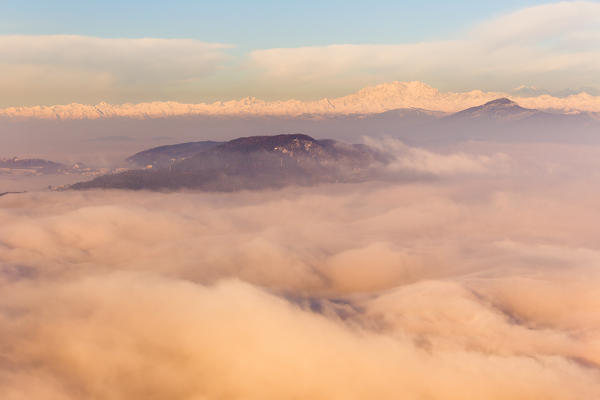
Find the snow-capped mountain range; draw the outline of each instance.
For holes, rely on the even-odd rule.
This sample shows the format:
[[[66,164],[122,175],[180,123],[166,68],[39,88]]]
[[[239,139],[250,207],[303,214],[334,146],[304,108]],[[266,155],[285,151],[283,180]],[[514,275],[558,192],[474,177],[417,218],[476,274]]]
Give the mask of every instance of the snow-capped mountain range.
[[[104,102],[94,105],[88,105],[75,103],[64,105],[24,107],[13,107],[0,109],[0,118],[79,119],[92,119],[121,117],[141,119],[199,115],[230,116],[251,116],[270,115],[277,116],[330,115],[375,114],[397,109],[415,108],[440,112],[452,113],[472,107],[503,97],[508,98],[527,108],[565,113],[590,112],[600,112],[600,96],[593,96],[584,92],[562,98],[545,95],[530,97],[518,97],[499,92],[485,92],[477,90],[466,92],[442,92],[421,82],[399,82],[395,81],[361,89],[357,92],[346,96],[335,98],[325,98],[314,101],[289,100],[277,101],[265,101],[252,97],[236,100],[209,103],[187,104],[169,101],[161,102],[110,104]]]

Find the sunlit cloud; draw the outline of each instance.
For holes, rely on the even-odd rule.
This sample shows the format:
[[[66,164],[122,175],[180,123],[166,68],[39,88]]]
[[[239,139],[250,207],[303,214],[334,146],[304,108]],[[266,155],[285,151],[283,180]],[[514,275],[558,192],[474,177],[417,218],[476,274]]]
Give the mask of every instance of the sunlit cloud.
[[[254,66],[272,79],[287,81],[294,79],[306,84],[344,82],[349,85],[362,85],[375,81],[400,79],[405,80],[422,80],[444,89],[459,90],[466,88],[477,88],[489,90],[508,90],[513,87],[525,84],[556,90],[586,86],[600,87],[600,43],[597,39],[600,32],[600,4],[593,2],[564,2],[528,8],[481,23],[453,39],[392,45],[335,44],[335,45],[257,50],[249,54]]]
[[[330,399],[397,398],[463,399],[467,397],[507,399],[588,399],[600,397],[600,293],[597,203],[599,176],[579,174],[598,167],[598,149],[564,145],[478,145],[479,150],[440,153],[388,141],[373,142],[408,160],[397,168],[433,173],[438,179],[412,182],[380,182],[236,193],[160,193],[120,191],[38,192],[0,197],[0,396],[11,400],[35,398],[70,399],[86,397],[125,399],[135,397],[253,399],[292,398]],[[544,173],[545,162],[559,162],[562,169]],[[501,168],[508,160],[515,168]]]
[[[209,43],[188,39],[156,39],[152,38],[132,39],[119,38],[114,39],[69,35],[40,35],[36,36],[14,35],[0,36],[0,51],[3,55],[0,61],[0,87],[4,95],[15,103],[51,104],[62,98],[68,102],[118,98],[125,96],[158,97],[162,94],[180,90],[182,85],[211,76],[230,58],[225,51],[232,46],[224,44]]]

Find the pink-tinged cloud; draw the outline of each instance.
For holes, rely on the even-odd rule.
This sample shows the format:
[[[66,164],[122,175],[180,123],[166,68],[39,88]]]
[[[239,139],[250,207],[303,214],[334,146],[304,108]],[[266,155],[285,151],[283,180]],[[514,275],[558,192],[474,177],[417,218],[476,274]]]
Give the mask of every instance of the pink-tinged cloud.
[[[133,39],[119,38],[115,39],[70,35],[2,35],[0,39],[0,52],[2,56],[0,63],[0,88],[10,103],[53,103],[57,98],[70,99],[91,99],[130,96],[134,98],[157,95],[213,75],[229,58],[225,51],[232,46],[224,44],[208,43],[190,39],[167,39],[149,38]]]
[[[600,396],[600,294],[597,200],[599,175],[575,173],[598,166],[598,149],[567,146],[519,145],[490,145],[480,153],[415,154],[396,145],[419,170],[439,164],[443,170],[437,181],[326,186],[258,192],[220,193],[154,193],[110,191],[31,193],[0,198],[0,396],[4,399],[155,398],[256,399],[305,398],[315,399],[418,398],[461,400],[465,398],[526,399],[592,399]],[[503,150],[516,166],[499,174],[482,154]],[[559,162],[563,171],[539,172],[545,162]]]

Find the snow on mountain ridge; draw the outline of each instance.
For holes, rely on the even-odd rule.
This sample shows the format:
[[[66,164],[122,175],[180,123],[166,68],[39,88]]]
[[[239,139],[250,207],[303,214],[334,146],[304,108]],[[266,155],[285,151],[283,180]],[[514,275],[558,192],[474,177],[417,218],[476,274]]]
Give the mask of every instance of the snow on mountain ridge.
[[[299,116],[305,114],[330,115],[373,114],[403,108],[414,108],[445,112],[455,112],[480,105],[496,99],[506,97],[527,108],[559,110],[563,112],[583,111],[600,112],[600,96],[592,96],[584,92],[563,98],[554,97],[546,94],[534,97],[514,97],[500,92],[485,92],[478,90],[467,92],[441,92],[437,89],[418,81],[408,82],[395,81],[361,89],[355,93],[337,98],[325,98],[314,101],[289,100],[265,101],[251,96],[237,100],[221,101],[210,103],[186,104],[172,101],[158,102],[111,104],[104,102],[93,105],[74,103],[63,105],[23,107],[13,107],[0,109],[0,117],[11,118],[66,119],[92,119],[122,117],[139,119],[197,115],[230,116],[258,116],[262,115],[283,116]]]

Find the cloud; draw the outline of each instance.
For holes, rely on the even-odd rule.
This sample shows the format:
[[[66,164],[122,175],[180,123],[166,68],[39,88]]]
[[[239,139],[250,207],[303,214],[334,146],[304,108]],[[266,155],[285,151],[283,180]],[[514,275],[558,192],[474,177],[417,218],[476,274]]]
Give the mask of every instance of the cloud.
[[[542,40],[555,36],[564,38],[594,36],[600,33],[597,24],[600,17],[600,3],[588,1],[564,1],[525,8],[483,23],[474,28],[473,32],[481,36],[482,40],[491,42],[494,46],[504,43],[514,44],[519,41],[531,42],[535,44]],[[558,42],[557,47],[571,44],[567,42]]]
[[[453,154],[433,155],[443,167],[439,180],[408,183],[379,182],[239,193],[157,193],[114,191],[66,192],[37,192],[0,197],[0,397],[12,400],[40,397],[53,399],[96,398],[186,398],[261,399],[298,397],[319,399],[408,398],[587,399],[600,397],[600,294],[597,200],[600,176],[580,173],[598,165],[598,150],[536,144],[463,148],[461,154],[477,163],[484,154],[506,154],[514,166],[500,175],[492,168],[456,168]],[[565,170],[545,172],[546,159],[561,163]]]
[[[407,146],[399,140],[390,137],[379,140],[367,137],[365,141],[368,145],[393,155],[396,159],[387,166],[387,172],[392,174],[409,171],[420,174],[447,177],[461,175],[496,173],[500,174],[508,172],[511,167],[510,158],[506,154],[500,153],[489,155],[482,155],[463,153],[453,153],[447,154],[437,153],[427,149]]]
[[[131,397],[184,398],[241,398],[256,399],[289,397],[358,399],[374,395],[383,399],[397,398],[398,393],[412,397],[460,399],[467,393],[479,397],[493,394],[497,398],[558,398],[595,396],[595,374],[560,358],[543,357],[533,360],[527,357],[480,355],[475,352],[440,352],[432,355],[415,347],[409,338],[391,339],[385,336],[349,328],[340,323],[301,309],[245,284],[226,282],[209,288],[152,277],[132,275],[101,277],[64,284],[21,289],[19,295],[10,294],[12,299],[21,301],[20,312],[12,325],[3,330],[3,343],[9,340],[16,345],[3,352],[15,365],[1,374],[5,398],[21,399],[46,390],[45,397],[67,399],[82,395],[121,399]],[[2,308],[14,306],[2,299]],[[39,303],[48,304],[42,312]]]
[[[391,45],[367,44],[341,44],[292,48],[278,48],[253,51],[250,55],[251,63],[269,79],[284,81],[293,79],[304,84],[318,84],[329,85],[333,82],[344,82],[349,85],[362,85],[376,81],[401,79],[426,81],[444,89],[464,90],[465,86],[507,91],[511,88],[522,84],[533,85],[556,91],[572,87],[599,86],[600,57],[598,36],[600,23],[600,4],[595,2],[575,1],[542,5],[528,8],[487,21],[471,29],[454,39]]]
[[[36,101],[38,103],[63,98],[70,102],[115,98],[125,93],[140,96],[157,96],[178,88],[183,84],[203,79],[215,73],[229,58],[225,51],[230,45],[214,43],[206,43],[190,39],[156,39],[152,38],[132,39],[120,38],[116,39],[69,35],[40,35],[36,36],[14,35],[2,35],[0,39],[0,51],[3,55],[0,65],[0,89],[16,103]]]

